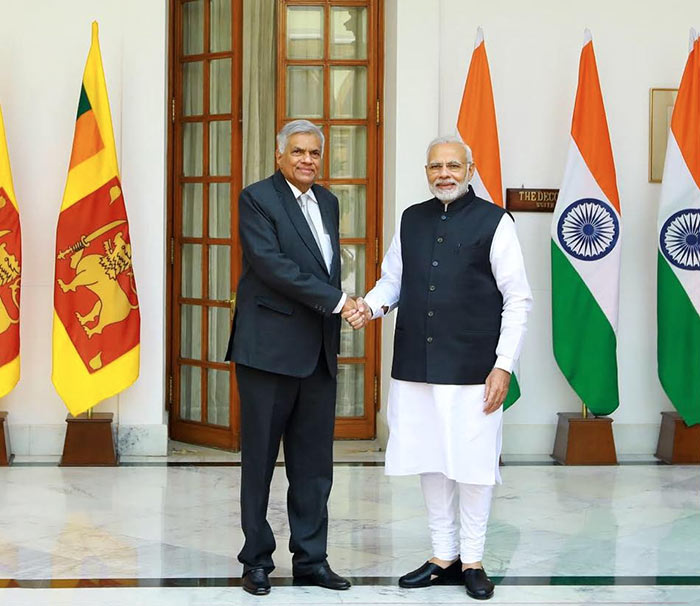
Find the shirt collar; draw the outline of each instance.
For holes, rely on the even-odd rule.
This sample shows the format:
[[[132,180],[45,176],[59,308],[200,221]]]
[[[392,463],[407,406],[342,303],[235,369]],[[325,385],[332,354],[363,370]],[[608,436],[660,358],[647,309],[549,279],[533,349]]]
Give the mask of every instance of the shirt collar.
[[[290,188],[295,199],[298,200],[302,193],[300,190],[285,178],[286,182]],[[313,188],[309,188],[306,192],[303,192],[308,195],[310,199],[318,204],[318,202],[312,189]]]

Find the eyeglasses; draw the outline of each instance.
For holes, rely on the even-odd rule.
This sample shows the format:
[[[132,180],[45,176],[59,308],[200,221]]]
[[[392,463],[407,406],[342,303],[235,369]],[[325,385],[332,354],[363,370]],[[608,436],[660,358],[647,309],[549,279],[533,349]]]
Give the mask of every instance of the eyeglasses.
[[[449,173],[456,173],[460,171],[465,168],[465,164],[455,161],[449,161],[451,162],[444,163],[434,162],[427,165],[427,170],[432,173],[438,173],[445,167]],[[467,167],[472,163],[467,163],[466,165]]]

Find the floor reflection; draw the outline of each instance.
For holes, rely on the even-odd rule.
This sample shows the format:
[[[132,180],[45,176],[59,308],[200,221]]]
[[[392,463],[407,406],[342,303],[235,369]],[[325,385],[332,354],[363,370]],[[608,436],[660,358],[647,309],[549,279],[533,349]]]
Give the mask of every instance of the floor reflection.
[[[236,557],[242,541],[238,500],[240,468],[236,466],[133,466],[105,469],[39,467],[0,468],[0,604],[23,604],[6,598],[9,591],[122,587],[126,592],[162,588],[237,590],[241,569]],[[700,576],[697,563],[697,539],[700,535],[700,475],[695,467],[646,465],[610,467],[567,467],[543,465],[503,467],[504,484],[497,489],[488,536],[485,565],[503,589],[514,586],[654,586],[692,585],[700,597]],[[329,560],[339,573],[355,578],[355,584],[393,592],[396,578],[428,558],[429,540],[418,480],[412,477],[387,478],[376,461],[368,466],[337,465],[330,507]],[[277,467],[273,481],[269,517],[277,538],[276,569],[272,576],[281,593],[298,589],[287,586],[291,575],[291,557],[287,551],[286,484],[283,469]]]

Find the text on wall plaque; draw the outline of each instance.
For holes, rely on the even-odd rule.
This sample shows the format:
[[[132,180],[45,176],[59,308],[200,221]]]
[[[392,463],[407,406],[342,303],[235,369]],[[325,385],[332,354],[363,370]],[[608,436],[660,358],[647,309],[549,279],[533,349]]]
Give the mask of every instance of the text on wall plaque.
[[[506,210],[513,211],[546,212],[553,212],[559,191],[558,189],[536,189],[514,188],[508,188],[506,191]]]

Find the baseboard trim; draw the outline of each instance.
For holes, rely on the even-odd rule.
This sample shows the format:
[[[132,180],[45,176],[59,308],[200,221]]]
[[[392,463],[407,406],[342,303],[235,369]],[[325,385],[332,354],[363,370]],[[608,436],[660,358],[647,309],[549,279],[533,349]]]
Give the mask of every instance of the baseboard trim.
[[[60,424],[9,424],[8,428],[11,438],[14,454],[18,456],[60,456],[63,451],[66,429],[66,423]],[[117,451],[120,456],[166,456],[168,445],[168,428],[166,424],[122,425],[115,425],[117,444]]]

